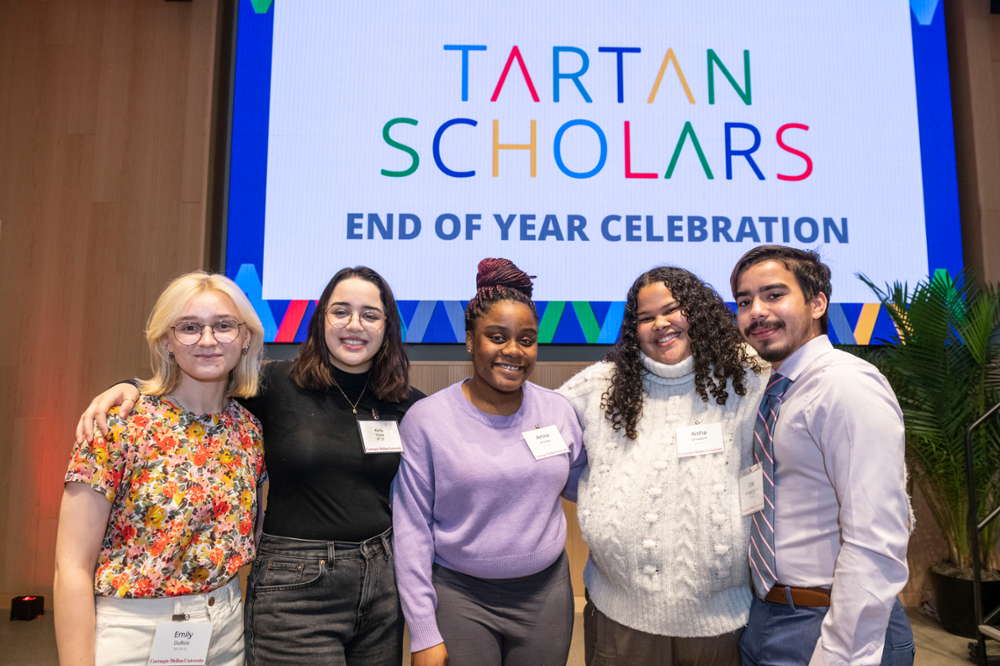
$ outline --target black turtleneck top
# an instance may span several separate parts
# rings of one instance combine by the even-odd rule
[[[298,386],[289,375],[291,362],[274,362],[263,367],[261,390],[257,397],[240,402],[260,420],[263,430],[265,459],[269,480],[264,532],[271,535],[313,540],[358,542],[379,535],[391,526],[390,487],[400,463],[400,454],[365,454],[351,403],[358,401],[358,416],[371,418],[373,408],[381,419],[394,418],[399,421],[413,403],[425,395],[412,387],[406,399],[397,403],[381,401],[375,396],[372,385],[366,386],[369,373],[351,374],[334,368],[334,378],[346,396],[335,386],[324,392],[309,391]]]

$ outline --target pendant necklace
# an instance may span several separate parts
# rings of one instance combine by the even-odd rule
[[[357,415],[357,406],[362,398],[367,387],[368,383],[367,381],[360,394],[357,400],[353,404],[346,395],[346,394],[343,390],[335,380],[333,380],[334,385],[336,386],[350,406],[352,407],[352,411],[354,415]]]

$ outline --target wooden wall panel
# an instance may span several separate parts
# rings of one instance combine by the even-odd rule
[[[994,284],[1000,283],[1000,15],[990,15],[989,3],[976,0],[945,0],[944,4],[952,91],[956,154],[964,252],[966,266],[988,282]]]
[[[0,598],[29,593],[50,595],[56,522],[75,419],[90,397],[114,378],[147,373],[148,356],[142,332],[151,304],[166,282],[181,273],[204,266],[210,135],[219,0],[178,3],[147,0],[88,0],[32,1],[6,0],[0,4],[0,323],[0,538]]]

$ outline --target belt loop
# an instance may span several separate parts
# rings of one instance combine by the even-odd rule
[[[796,609],[792,595],[791,586],[786,585],[784,588],[785,589],[787,602],[790,610],[795,611]]]
[[[189,619],[189,614],[182,612],[183,608],[183,596],[178,596],[173,598],[173,609],[172,622],[185,621]]]
[[[335,559],[336,555],[335,550],[335,542],[328,542],[327,547],[327,561],[326,565],[328,570],[331,570],[335,569]]]
[[[391,528],[390,528],[381,535],[381,539],[384,551],[384,557],[387,562],[390,556],[391,548]]]

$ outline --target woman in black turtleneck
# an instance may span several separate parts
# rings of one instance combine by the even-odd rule
[[[249,666],[319,662],[372,666],[401,664],[403,625],[393,572],[389,489],[400,462],[399,453],[365,453],[359,429],[358,419],[400,420],[410,406],[424,394],[408,385],[409,363],[403,346],[399,314],[391,289],[378,273],[365,267],[341,269],[325,288],[309,324],[308,336],[294,362],[276,362],[265,366],[259,395],[242,402],[262,423],[269,484],[263,536],[248,581],[245,608],[246,655]],[[133,407],[134,389],[119,384],[95,400],[82,419],[78,434],[92,432],[111,404],[124,401],[123,409]]]

